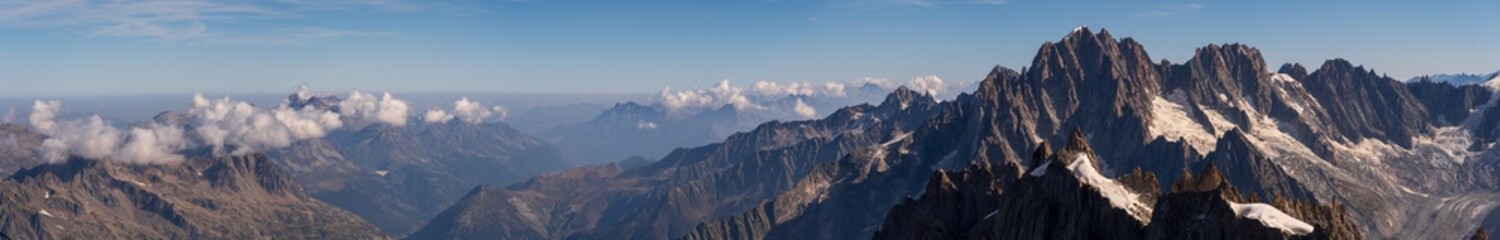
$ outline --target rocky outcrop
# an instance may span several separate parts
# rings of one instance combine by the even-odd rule
[[[1326,62],[1302,81],[1302,85],[1317,98],[1319,103],[1329,116],[1339,136],[1351,141],[1367,138],[1383,139],[1407,148],[1412,146],[1413,137],[1429,132],[1428,128],[1427,111],[1410,91],[1399,81],[1378,75],[1372,70],[1360,66],[1356,66],[1344,59],[1333,59]]]
[[[997,168],[990,165],[975,165],[975,166],[956,171],[941,170],[933,174],[920,198],[908,198],[895,206],[889,211],[880,231],[875,234],[875,239],[968,239],[968,229],[972,229],[984,219],[995,217],[987,214],[998,211],[999,204],[997,200],[1004,189],[1003,184],[1012,180],[1012,176],[997,172]]]
[[[923,197],[907,200],[893,208],[875,239],[1359,239],[1358,230],[1340,205],[1326,206],[1278,197],[1269,205],[1256,203],[1256,198],[1242,196],[1218,168],[1210,162],[1196,175],[1185,171],[1173,185],[1171,194],[1159,195],[1154,178],[1148,173],[1133,172],[1115,180],[1128,191],[1111,191],[1073,167],[1090,167],[1075,162],[1093,155],[1084,144],[1071,143],[1054,155],[1046,144],[1035,151],[1033,160],[1042,164],[1020,179],[1003,183],[980,177],[957,188],[949,172],[937,172]],[[1120,193],[1135,194],[1132,199],[1151,206],[1144,219],[1117,204]],[[1289,225],[1303,224],[1305,228],[1264,223],[1260,218],[1274,214],[1284,214],[1292,219],[1277,219]],[[966,176],[975,173],[985,177],[986,167],[974,166],[961,171]],[[1260,206],[1260,212],[1250,213],[1247,206]]]
[[[1196,177],[1186,173],[1175,183],[1171,193],[1164,195],[1157,203],[1151,222],[1142,234],[1144,239],[1360,239],[1359,231],[1342,207],[1337,205],[1324,206],[1276,197],[1270,205],[1257,204],[1258,199],[1241,195],[1215,165],[1207,164]],[[1292,219],[1267,217],[1282,213],[1288,215]],[[1300,223],[1311,229],[1295,227]]]
[[[1075,138],[1055,154],[1038,153],[1036,161],[1042,163],[1028,170],[1028,174],[1008,185],[999,198],[999,208],[989,214],[972,230],[968,231],[968,239],[1133,239],[1147,223],[1151,214],[1150,208],[1159,196],[1156,179],[1153,174],[1136,171],[1116,179],[1110,179],[1098,174],[1096,162],[1098,158],[1082,140],[1083,134],[1075,134]]]
[[[1265,151],[1250,141],[1243,131],[1235,129],[1225,133],[1218,141],[1215,151],[1204,157],[1204,164],[1194,165],[1198,167],[1215,165],[1223,166],[1224,172],[1220,172],[1219,169],[1209,168],[1214,174],[1216,178],[1223,178],[1233,183],[1236,188],[1246,190],[1250,194],[1256,196],[1283,196],[1306,200],[1315,198],[1292,177],[1286,174],[1284,170],[1273,162],[1265,155]]]
[[[1404,83],[1415,97],[1420,100],[1422,104],[1428,111],[1428,121],[1441,125],[1452,125],[1463,124],[1470,116],[1471,112],[1488,103],[1495,93],[1491,90],[1477,85],[1455,85],[1444,82],[1434,82],[1427,78],[1421,78],[1417,80]]]
[[[0,227],[0,232],[13,239],[254,239],[263,238],[288,239],[384,239],[377,228],[354,215],[312,198],[274,163],[263,156],[253,154],[240,157],[193,157],[182,163],[167,165],[123,165],[104,160],[71,159],[63,163],[43,165],[23,170],[0,182]]]

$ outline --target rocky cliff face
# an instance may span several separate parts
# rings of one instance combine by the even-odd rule
[[[1251,196],[1247,197],[1240,194],[1214,165],[1209,164],[1195,177],[1190,174],[1184,174],[1175,183],[1171,193],[1162,196],[1157,203],[1151,222],[1142,233],[1142,237],[1148,239],[1360,239],[1359,231],[1341,205],[1319,205],[1298,200],[1291,200],[1277,196],[1269,204],[1255,203],[1263,200]],[[1271,216],[1283,216],[1288,218],[1277,218]]]
[[[1153,174],[1136,171],[1116,179],[1109,179],[1098,173],[1097,157],[1088,146],[1081,133],[1075,135],[1068,145],[1051,155],[1045,150],[1039,150],[1033,162],[1037,164],[1024,176],[1010,184],[998,198],[999,208],[986,215],[973,229],[969,229],[965,237],[975,239],[1121,239],[1135,237],[1148,222],[1152,214],[1151,206],[1155,204],[1160,194],[1157,188],[1157,180]]]
[[[1378,75],[1372,70],[1357,66],[1343,59],[1328,60],[1317,70],[1311,73],[1302,82],[1308,92],[1318,97],[1318,102],[1336,124],[1332,124],[1345,139],[1354,140],[1365,138],[1385,139],[1404,147],[1411,147],[1413,137],[1429,132],[1425,109],[1411,92],[1398,81]]]
[[[185,162],[171,165],[123,165],[99,160],[71,159],[63,163],[43,165],[23,170],[0,182],[0,223],[0,232],[13,239],[245,239],[266,238],[291,239],[379,239],[384,237],[377,228],[354,215],[312,198],[285,171],[262,155],[250,155],[242,157],[191,158]]]
[[[1476,85],[1461,85],[1457,86],[1447,83],[1430,81],[1429,79],[1423,78],[1416,81],[1410,81],[1405,83],[1415,97],[1421,101],[1423,105],[1428,111],[1428,120],[1439,125],[1449,125],[1464,124],[1463,120],[1468,119],[1472,111],[1477,109],[1487,104],[1494,94],[1490,89]]]
[[[1148,173],[1134,172],[1116,179],[1090,179],[1088,165],[1075,161],[1087,161],[1092,154],[1086,146],[1075,142],[1055,153],[1045,144],[1036,151],[1032,161],[1042,163],[1023,177],[1010,181],[995,181],[985,176],[989,167],[975,166],[954,172],[940,171],[934,175],[934,183],[921,198],[907,200],[891,210],[876,239],[1359,239],[1358,230],[1340,206],[1322,206],[1278,197],[1272,205],[1256,204],[1256,199],[1241,196],[1214,165],[1209,164],[1195,177],[1186,172],[1173,184],[1172,192],[1162,195],[1156,188],[1156,179]],[[956,187],[949,176],[961,173],[967,179],[979,180]],[[1259,218],[1273,213],[1283,213],[1291,218],[1267,223]],[[1146,211],[1133,211],[1123,201],[1152,206]],[[1255,214],[1246,214],[1248,206],[1270,206]],[[1119,184],[1116,190],[1106,185],[1111,182]],[[1293,222],[1307,225],[1298,229]]]

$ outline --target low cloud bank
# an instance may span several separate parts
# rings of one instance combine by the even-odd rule
[[[181,162],[184,158],[179,152],[192,148],[211,148],[215,154],[241,155],[289,146],[296,141],[322,137],[335,130],[355,124],[384,124],[403,127],[410,117],[409,103],[384,92],[378,97],[373,94],[357,91],[351,92],[342,99],[332,96],[320,99],[304,86],[288,99],[275,107],[263,108],[227,97],[212,99],[200,94],[193,94],[189,110],[181,114],[181,121],[154,121],[120,129],[96,115],[78,119],[59,119],[62,103],[56,100],[36,100],[28,119],[32,128],[47,137],[38,151],[49,162],[59,162],[71,156],[140,164],[157,164]],[[495,115],[494,110],[476,111],[458,111],[460,118],[482,118]],[[330,103],[322,105],[308,103],[327,99]]]

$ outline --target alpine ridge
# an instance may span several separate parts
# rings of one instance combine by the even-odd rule
[[[1153,61],[1142,44],[1131,38],[1116,39],[1109,31],[1080,28],[1056,42],[1043,43],[1029,66],[1017,71],[998,66],[991,69],[974,92],[948,100],[887,101],[879,106],[853,106],[813,121],[772,122],[705,147],[682,149],[648,165],[615,173],[546,175],[531,182],[559,184],[577,182],[559,176],[597,176],[606,186],[575,186],[572,193],[553,190],[559,185],[523,184],[478,190],[515,198],[467,201],[448,210],[464,220],[439,219],[413,238],[481,238],[459,229],[487,228],[524,229],[539,239],[866,239],[881,235],[897,239],[912,237],[1091,237],[1190,238],[1204,232],[1152,232],[1150,224],[1208,224],[1231,231],[1224,238],[1459,238],[1476,227],[1496,225],[1490,219],[1500,193],[1492,147],[1500,121],[1493,88],[1428,82],[1403,83],[1342,59],[1331,59],[1310,70],[1295,62],[1270,69],[1258,49],[1239,43],[1206,45],[1185,62]],[[984,221],[984,215],[939,206],[955,203],[1029,220],[1049,213],[1002,210],[1024,206],[1056,210],[1062,217],[1022,223],[1013,218]],[[1172,188],[1187,179],[1224,182],[1215,188]],[[1033,229],[1079,229],[1101,227],[1090,235],[1058,235]],[[1212,169],[1212,177],[1158,179],[1154,176],[1191,176],[1189,169]],[[1274,221],[1264,226],[1242,219],[1268,216],[1299,221]],[[501,206],[518,211],[484,212],[470,205]],[[1208,222],[1178,219],[1198,213],[1217,217]],[[898,90],[887,99],[913,99],[914,93]],[[1067,142],[1063,149],[1050,149],[1046,142]],[[881,227],[916,227],[915,232]]]
[[[253,154],[239,157],[194,157],[178,165],[130,165],[101,160],[72,158],[62,163],[41,165],[19,171],[0,182],[0,231],[12,239],[234,239],[257,238],[322,239],[380,239],[384,237],[375,226],[352,214],[312,198],[287,172],[263,155]]]

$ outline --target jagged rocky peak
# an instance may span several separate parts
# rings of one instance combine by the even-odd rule
[[[1070,135],[1068,144],[1064,146],[1064,153],[1079,154],[1083,154],[1089,157],[1097,159],[1094,155],[1093,149],[1089,146],[1087,137],[1079,128],[1074,128]],[[1070,165],[1075,158],[1065,158],[1057,159]],[[1093,167],[1097,168],[1098,161],[1092,161]]]
[[[306,107],[312,107],[315,109],[324,109],[335,112],[339,112],[339,104],[342,100],[335,95],[317,96],[307,92],[305,89],[289,95],[287,98],[287,102],[288,106],[294,109],[302,109]]]
[[[1152,206],[1159,193],[1154,175],[1143,171],[1133,171],[1117,178],[1106,177],[1096,165],[1100,160],[1088,145],[1081,131],[1074,131],[1067,145],[1053,154],[1044,146],[1033,152],[1034,160],[1043,163],[1030,169],[1028,174],[1005,185],[1004,191],[996,198],[999,203],[993,211],[969,228],[935,230],[945,239],[1133,239],[1139,238],[1139,232],[1150,220]],[[880,236],[912,236],[915,229],[887,224]],[[946,221],[943,226],[963,226],[960,221]],[[992,191],[988,189],[966,188],[962,191]],[[979,209],[986,209],[982,205],[970,204]],[[896,215],[887,219],[899,219]]]
[[[1424,77],[1404,83],[1413,95],[1417,97],[1428,111],[1428,117],[1431,122],[1442,125],[1455,125],[1463,123],[1474,113],[1490,101],[1494,93],[1491,89],[1478,85],[1458,85],[1448,82],[1433,81],[1429,78]]]
[[[1308,74],[1307,69],[1299,63],[1285,63],[1278,69],[1277,73],[1286,74],[1296,79],[1304,79]]]
[[[1300,79],[1302,84],[1310,94],[1317,97],[1319,104],[1325,109],[1330,121],[1344,141],[1352,142],[1368,138],[1384,139],[1406,148],[1412,147],[1412,137],[1429,132],[1426,110],[1418,99],[1399,81],[1378,75],[1373,71],[1360,66],[1356,66],[1344,59],[1333,59],[1327,61],[1318,69],[1311,73],[1304,79]]]
[[[1179,91],[1193,102],[1219,108],[1228,108],[1236,106],[1242,102],[1251,104],[1259,111],[1266,113],[1277,88],[1270,79],[1270,74],[1258,49],[1242,44],[1212,44],[1196,49],[1193,57],[1181,65],[1162,65],[1166,81],[1164,89],[1168,91]]]
[[[163,124],[176,126],[180,126],[188,123],[191,121],[191,117],[183,113],[171,111],[164,111],[159,113],[152,118],[152,122]]]
[[[1183,179],[1173,186],[1173,192],[1165,195],[1157,202],[1151,224],[1144,229],[1143,238],[1150,239],[1359,239],[1359,232],[1341,206],[1324,206],[1277,197],[1270,203],[1256,203],[1254,197],[1244,198],[1221,174],[1215,165],[1207,165],[1199,173],[1197,178],[1185,173]]]
[[[1043,142],[1037,145],[1039,146],[1034,150],[1031,160],[1030,165],[1034,168],[1040,166],[1053,155],[1051,144],[1047,142]]]
[[[994,76],[998,79],[1014,79],[1018,78],[1023,74],[1007,67],[996,65],[989,73],[990,76]]]
[[[633,101],[629,101],[622,103],[617,103],[612,107],[606,111],[606,113],[601,115],[628,114],[637,114],[644,113],[659,112],[660,110],[653,108],[649,106],[643,105]]]
[[[1209,162],[1200,173],[1200,176],[1195,178],[1190,171],[1183,171],[1182,176],[1172,187],[1172,192],[1206,192],[1223,188],[1229,187],[1222,174],[1214,164]]]
[[[887,106],[887,104],[908,104],[924,100],[928,102],[934,101],[934,97],[926,93],[916,91],[911,89],[906,86],[900,86],[886,97],[880,106]]]

